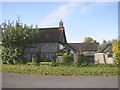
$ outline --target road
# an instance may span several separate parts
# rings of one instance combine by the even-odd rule
[[[68,76],[67,77],[63,76],[47,76],[31,75],[16,74],[10,73],[2,73],[2,87],[5,88],[118,88],[118,77],[116,76],[88,76],[90,77],[84,76],[80,76],[76,77],[70,76],[72,77]]]

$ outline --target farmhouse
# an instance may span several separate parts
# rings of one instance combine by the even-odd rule
[[[94,54],[97,52],[98,52],[98,48],[99,44],[97,42],[87,43],[67,43],[65,31],[65,28],[64,28],[62,20],[60,20],[59,25],[59,27],[43,28],[38,28],[37,31],[37,35],[38,39],[36,40],[37,42],[31,45],[33,47],[28,47],[24,49],[24,51],[25,55],[24,53],[25,60],[32,60],[32,55],[36,55],[37,59],[40,61],[50,61],[55,57],[56,53],[56,52],[60,52],[64,50],[65,47],[69,48],[74,55],[76,54],[79,49],[83,52],[84,55],[88,58],[88,62],[94,63],[98,58],[99,57]],[[99,52],[103,53],[107,51],[107,46],[106,46],[102,48]]]
[[[59,22],[59,27],[45,28],[39,28],[37,32],[37,34],[38,38],[37,43],[33,44],[32,47],[25,48],[24,50],[25,56],[24,56],[26,60],[30,60],[32,59],[32,55],[35,54],[36,54],[37,58],[40,60],[47,61],[51,61],[54,57],[57,51],[60,51],[64,49],[64,47],[68,47],[70,49],[74,52],[75,52],[67,43],[65,32],[65,28],[64,28],[62,20]]]

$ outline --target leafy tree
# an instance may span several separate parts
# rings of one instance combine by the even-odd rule
[[[116,40],[114,40],[112,46],[113,46],[112,51],[113,51],[114,59],[115,63],[120,63],[120,41]]]
[[[20,25],[20,22],[16,22],[15,26],[13,25],[11,25],[13,24],[9,22],[8,24],[4,23],[3,24],[3,28],[4,30],[2,34],[2,42],[4,46],[19,46],[23,47],[29,44],[35,40],[32,39],[36,36],[34,35],[35,31],[32,29],[32,25],[31,27],[28,27],[25,23],[24,27],[21,23]]]
[[[9,20],[7,24],[5,21],[2,25],[2,45],[4,48],[2,51],[2,57],[3,63],[14,64],[19,63],[22,61],[19,59],[23,59],[23,53],[24,55],[23,49],[29,45],[33,43],[34,43],[36,36],[35,38],[36,34],[35,36],[36,31],[32,29],[34,28],[32,26],[30,27],[26,25],[24,25],[17,20],[15,24],[10,22]]]
[[[92,39],[94,38],[89,37],[85,37],[84,42],[86,43],[90,43],[95,40]]]

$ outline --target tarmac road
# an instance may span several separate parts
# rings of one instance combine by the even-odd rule
[[[63,76],[47,76],[31,75],[16,74],[10,73],[2,73],[2,88],[118,88],[118,77],[116,76],[87,76],[89,77],[85,76],[80,76],[76,77],[70,76],[72,77],[68,76],[67,77]]]

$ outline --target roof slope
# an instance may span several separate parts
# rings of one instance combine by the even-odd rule
[[[102,53],[107,53],[112,54],[112,43],[105,43],[99,46],[99,52]]]
[[[39,28],[38,31],[37,36],[38,40],[36,41],[41,42],[62,42],[67,43],[66,37],[65,34],[64,28],[61,28],[57,27],[55,28]]]
[[[98,49],[98,43],[67,43],[77,51],[80,47],[81,51],[97,51]]]

